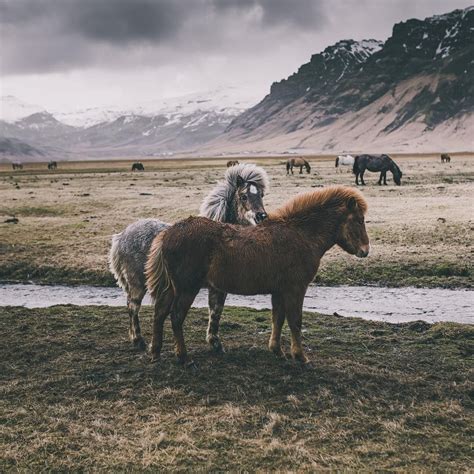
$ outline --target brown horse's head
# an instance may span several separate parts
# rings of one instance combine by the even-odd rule
[[[305,162],[305,167],[308,174],[310,174],[311,171],[311,167],[309,163],[307,162]]]
[[[237,189],[235,195],[235,206],[237,221],[238,224],[247,224],[256,225],[268,217],[264,207],[263,202],[264,191],[262,187],[251,181],[245,181],[239,176],[237,179]]]
[[[341,224],[339,227],[336,242],[341,248],[350,254],[363,258],[368,256],[370,248],[369,239],[366,231],[364,218],[365,210],[365,205],[363,208],[357,198],[352,195],[347,201],[347,210],[343,215],[343,219]]]

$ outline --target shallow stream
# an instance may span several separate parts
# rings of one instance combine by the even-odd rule
[[[430,323],[444,321],[474,324],[474,290],[431,289],[407,287],[401,288],[368,287],[352,286],[320,287],[311,285],[307,291],[303,310],[328,314],[338,313],[343,316],[355,316],[367,319],[384,321],[394,323],[422,320]],[[29,284],[0,284],[0,306],[24,306],[29,308],[44,307],[62,304],[124,306],[126,300],[122,291],[118,288],[83,286],[53,286]],[[270,295],[249,296],[229,295],[226,304],[230,306],[241,306],[262,309],[271,307]],[[207,290],[201,290],[194,303],[193,307],[207,307]],[[150,299],[146,296],[143,304],[150,304]]]

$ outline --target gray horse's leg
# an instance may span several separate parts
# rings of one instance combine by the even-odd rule
[[[302,171],[303,166],[300,166],[300,170],[299,174],[300,174],[304,173]]]
[[[387,177],[387,171],[384,171],[383,174],[383,184],[386,185],[387,185],[387,180],[386,175]]]
[[[218,334],[219,330],[219,325],[225,302],[228,293],[221,292],[214,289],[210,288],[208,293],[209,311],[209,321],[206,338],[212,349],[216,354],[224,353],[224,350]]]
[[[364,187],[365,185],[364,176],[365,170],[365,169],[360,172],[360,177],[361,183]]]
[[[127,302],[128,311],[130,320],[129,333],[130,339],[136,348],[142,351],[146,349],[146,343],[141,333],[141,329],[139,319],[139,313],[141,306],[142,301],[144,296],[146,292],[146,289],[141,289],[135,291],[128,295]]]
[[[384,172],[381,172],[379,178],[378,185],[382,185],[383,173]]]

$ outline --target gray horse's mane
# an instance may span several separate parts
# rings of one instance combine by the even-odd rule
[[[248,164],[244,163],[229,167],[226,172],[223,181],[219,182],[211,192],[207,196],[204,200],[200,208],[200,215],[216,221],[224,222],[225,220],[229,205],[232,203],[234,195],[237,189],[237,182],[239,177],[245,182],[255,184],[264,194],[269,187],[269,180],[267,174],[262,168],[252,164]]]

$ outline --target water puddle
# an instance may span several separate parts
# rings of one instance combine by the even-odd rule
[[[414,288],[410,287],[396,288],[350,286],[326,287],[310,286],[305,298],[304,310],[329,314],[337,313],[343,316],[357,316],[365,319],[384,321],[394,323],[421,320],[431,323],[445,321],[474,324],[474,290],[460,290]],[[119,288],[83,286],[57,286],[13,284],[0,284],[0,306],[24,306],[30,308],[47,307],[61,304],[125,306],[126,298]],[[271,308],[270,295],[249,296],[229,295],[225,305],[232,306],[243,306],[258,309]],[[207,290],[201,290],[194,303],[193,307],[207,307]],[[150,299],[146,296],[143,304],[150,304]]]

